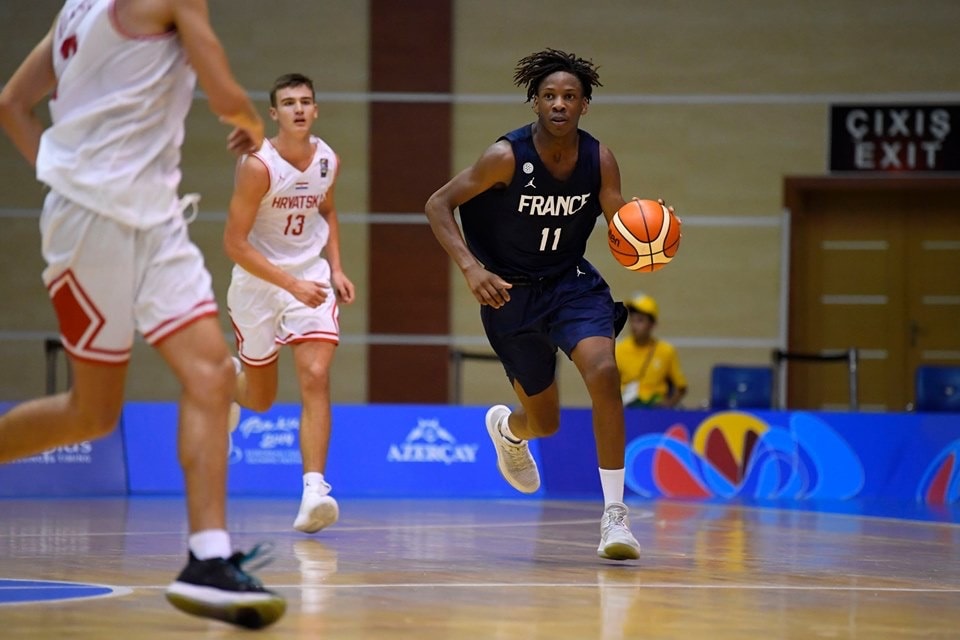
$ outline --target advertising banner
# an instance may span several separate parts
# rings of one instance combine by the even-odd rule
[[[769,411],[679,411],[635,409],[626,412],[626,499],[687,499],[804,502],[810,505],[868,500],[930,506],[960,504],[960,416],[954,414]],[[326,475],[337,496],[412,498],[524,498],[501,478],[484,424],[486,408],[440,405],[334,405],[333,429]],[[183,480],[177,457],[177,404],[132,402],[125,405],[121,428],[108,438],[60,448],[0,467],[0,496],[164,494],[182,494]],[[229,435],[229,490],[232,495],[299,497],[302,485],[302,466],[299,448],[300,405],[282,404],[263,414],[244,411],[238,428]],[[562,409],[560,430],[554,436],[532,442],[543,485],[533,496],[554,499],[598,499],[602,497],[590,409]]]
[[[960,417],[955,414],[885,414],[784,411],[690,411],[628,410],[625,470],[628,497],[805,501],[886,500],[942,505],[956,503],[960,495]],[[580,498],[601,495],[594,462],[583,452],[594,446],[588,409],[564,411],[561,428],[556,436],[541,441],[542,475],[546,493],[550,498]]]
[[[438,405],[339,405],[333,407],[333,427],[325,476],[337,496],[400,497],[523,497],[504,481],[496,468],[496,456],[483,424],[486,409]],[[299,435],[300,405],[281,404],[262,414],[243,410],[238,428],[230,435],[229,475],[228,483],[230,494],[299,497],[303,485]],[[176,455],[176,406],[168,403],[129,403],[125,409],[131,493],[182,493],[183,482]],[[537,458],[537,444],[533,443],[532,451]]]
[[[127,494],[127,481],[122,430],[119,426],[107,437],[93,441],[86,441],[71,445],[58,447],[14,462],[0,465],[0,497],[92,496],[123,495]],[[4,413],[13,405],[9,403],[0,403],[0,414]]]

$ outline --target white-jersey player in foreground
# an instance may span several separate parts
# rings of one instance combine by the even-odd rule
[[[17,69],[0,94],[0,123],[20,152],[37,170],[38,179],[49,187],[40,221],[45,267],[43,274],[73,371],[73,386],[68,392],[23,403],[0,417],[0,463],[59,446],[103,437],[116,427],[123,408],[125,377],[136,330],[159,352],[181,383],[179,457],[184,471],[190,536],[188,564],[166,591],[170,602],[186,612],[252,628],[267,626],[284,614],[285,601],[243,570],[242,564],[257,553],[234,553],[226,527],[225,510],[228,414],[235,375],[217,317],[211,281],[199,250],[189,240],[178,197],[180,148],[197,78],[208,97],[211,110],[233,128],[227,147],[240,154],[258,148],[263,138],[263,124],[243,89],[235,81],[220,43],[210,25],[206,0],[67,0],[50,30]],[[33,110],[49,94],[52,126],[45,130]]]
[[[334,199],[334,187],[339,168],[337,154],[322,140],[310,133],[318,112],[312,80],[297,73],[279,77],[270,91],[270,117],[278,123],[278,132],[255,153],[245,156],[239,163],[224,236],[224,249],[235,263],[228,295],[228,309],[236,334],[238,348],[236,402],[259,413],[271,408],[277,393],[279,347],[291,346],[302,400],[299,434],[303,474],[302,503],[293,525],[296,530],[313,534],[338,520],[339,508],[324,477],[331,431],[330,369],[339,339],[338,302],[351,303],[355,296],[354,286],[341,269],[339,228]]]

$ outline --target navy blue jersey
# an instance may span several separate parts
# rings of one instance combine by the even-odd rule
[[[486,269],[510,281],[553,277],[576,266],[585,253],[587,241],[602,210],[599,200],[601,177],[598,140],[584,131],[579,130],[578,160],[568,180],[560,181],[553,177],[541,160],[534,146],[531,125],[527,125],[498,138],[510,142],[516,160],[512,181],[507,187],[490,189],[459,206],[462,229],[468,247]]]

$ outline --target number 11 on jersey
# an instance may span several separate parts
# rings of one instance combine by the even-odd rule
[[[557,249],[562,228],[558,227],[553,229],[553,234],[552,244],[550,241],[551,229],[548,227],[544,227],[542,231],[541,236],[540,251],[548,251],[546,250],[554,251]],[[548,243],[550,244],[548,249]]]

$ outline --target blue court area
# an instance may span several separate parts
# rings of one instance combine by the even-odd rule
[[[102,585],[68,582],[8,579],[0,578],[0,605],[37,603],[96,598],[114,595],[122,595],[129,593],[129,589]]]

